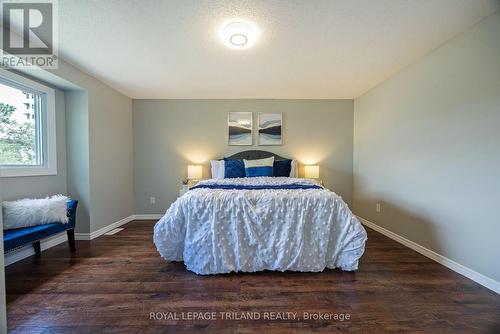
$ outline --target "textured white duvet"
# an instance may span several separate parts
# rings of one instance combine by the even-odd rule
[[[326,189],[274,190],[240,190],[194,189],[189,191],[170,206],[165,215],[154,227],[154,242],[161,256],[168,261],[183,261],[189,270],[199,274],[228,273],[234,271],[252,272],[266,270],[321,271],[325,268],[338,268],[351,271],[358,269],[358,261],[364,251],[364,245],[367,238],[366,232],[341,197]],[[214,180],[202,181],[202,184],[249,184],[253,185],[272,184],[315,184],[315,181],[303,179],[258,177],[252,178]]]

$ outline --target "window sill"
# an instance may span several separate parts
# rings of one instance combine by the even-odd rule
[[[32,167],[0,167],[0,177],[4,178],[11,177],[19,177],[40,176],[44,176],[57,175],[57,168],[53,168],[42,166],[36,166]]]

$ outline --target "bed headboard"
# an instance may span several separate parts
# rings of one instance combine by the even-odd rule
[[[251,160],[268,158],[274,156],[275,160],[286,160],[286,158],[284,158],[276,154],[266,151],[258,150],[247,150],[249,151],[245,151],[239,152],[228,157],[228,158],[233,159],[242,159]]]

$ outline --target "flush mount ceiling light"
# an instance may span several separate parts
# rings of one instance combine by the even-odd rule
[[[247,49],[254,45],[257,39],[257,32],[255,28],[250,24],[246,22],[238,21],[236,22],[232,22],[223,26],[220,32],[220,36],[224,44],[228,47],[232,49]]]

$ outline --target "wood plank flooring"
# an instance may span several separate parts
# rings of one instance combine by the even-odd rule
[[[269,272],[207,276],[198,276],[186,270],[182,263],[166,263],[159,256],[152,241],[152,221],[135,221],[126,225],[124,230],[114,235],[100,237],[92,241],[77,241],[77,253],[70,253],[66,243],[43,252],[41,258],[31,257],[6,268],[8,330],[14,333],[191,333],[203,332],[224,333],[309,333],[314,332],[399,333],[403,332],[426,333],[500,333],[500,296],[372,230],[368,230],[369,240],[358,271],[353,273],[330,270],[320,273]],[[303,312],[350,315],[348,320],[303,319]],[[216,312],[215,320],[182,320],[183,312],[185,317],[199,315],[193,312]],[[230,316],[241,318],[242,312],[253,314],[254,320],[224,320],[220,312],[232,312]],[[281,312],[297,312],[297,319],[269,319],[271,315],[278,316]],[[163,320],[159,317],[176,315],[181,320]],[[151,312],[155,312],[155,318],[151,320]]]

